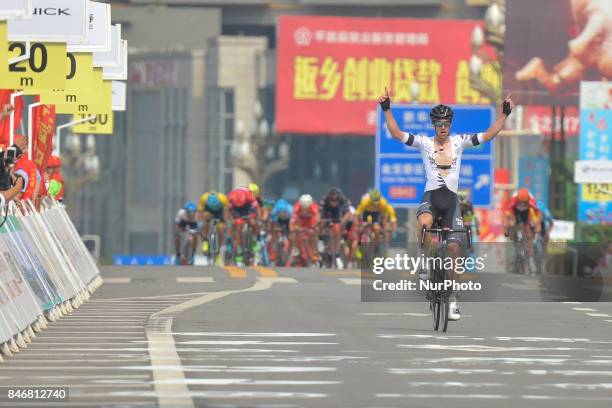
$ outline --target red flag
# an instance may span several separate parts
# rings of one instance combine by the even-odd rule
[[[0,121],[0,144],[4,144],[6,147],[9,143],[10,137],[10,118],[8,116]],[[22,117],[23,101],[21,95],[15,99],[14,104],[14,129],[17,129],[20,123]],[[12,93],[17,92],[13,90],[0,89],[0,111],[2,111],[5,105],[10,104],[10,97]]]
[[[48,159],[52,152],[53,138],[56,122],[55,105],[41,105],[34,108],[32,122],[33,129],[32,134],[32,159],[42,175],[46,168]],[[35,101],[39,101],[38,95]]]

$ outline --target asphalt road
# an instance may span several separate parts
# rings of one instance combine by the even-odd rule
[[[447,333],[433,332],[426,302],[362,302],[359,272],[311,269],[229,269],[206,267],[108,267],[101,270],[106,283],[80,309],[52,324],[22,351],[0,364],[0,386],[69,386],[70,400],[55,406],[72,407],[181,407],[440,407],[444,406],[465,407],[612,407],[612,303],[510,302],[462,302],[462,321],[451,323]],[[516,278],[505,286],[519,294],[533,295],[537,290],[537,281]],[[54,406],[45,402],[29,406]]]

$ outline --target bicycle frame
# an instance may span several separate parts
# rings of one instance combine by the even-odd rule
[[[443,267],[444,262],[440,262],[440,268],[437,267],[438,263],[434,261],[434,267],[431,280],[434,284],[434,288],[428,291],[426,298],[430,303],[430,309],[432,312],[434,330],[438,330],[441,324],[443,332],[447,331],[449,316],[449,301],[452,291],[444,289],[437,289],[441,286],[435,284],[439,284],[447,280],[451,277],[451,271]],[[467,236],[467,241],[468,249],[471,249],[471,228],[457,230],[449,228],[429,228],[422,226],[420,245],[423,248],[426,233],[436,233],[438,240],[438,244],[435,251],[435,258],[440,258],[444,259],[446,253],[448,236],[452,233],[465,233]]]

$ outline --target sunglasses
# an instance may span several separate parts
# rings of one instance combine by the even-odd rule
[[[432,124],[436,127],[444,127],[449,128],[451,123],[448,121],[436,121]]]

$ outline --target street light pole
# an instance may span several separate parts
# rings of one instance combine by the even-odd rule
[[[266,182],[274,175],[288,168],[289,164],[289,146],[286,140],[272,129],[267,120],[263,115],[263,109],[259,101],[255,102],[253,112],[253,124],[250,130],[246,130],[244,126],[237,126],[237,132],[232,148],[232,153],[235,167],[245,172],[253,182],[264,188]]]
[[[481,74],[483,67],[485,63],[491,63],[495,69],[497,74],[501,77],[501,64],[503,60],[504,52],[505,20],[505,15],[506,9],[504,0],[494,0],[485,13],[485,31],[479,26],[475,27],[472,34],[472,45],[473,53],[470,59],[469,67],[470,71],[469,81],[471,87],[486,97],[493,103],[495,103],[502,99],[501,90],[482,79]],[[482,46],[486,43],[495,49],[497,56],[497,61],[491,58],[482,50]]]

